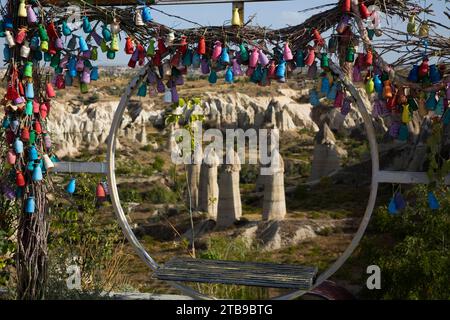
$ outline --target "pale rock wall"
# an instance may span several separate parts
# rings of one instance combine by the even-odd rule
[[[118,104],[118,101],[102,102],[95,103],[88,106],[70,106],[60,103],[56,99],[52,104],[51,119],[48,123],[49,132],[51,133],[57,156],[61,157],[68,156],[76,156],[84,147],[93,150],[105,146],[108,136],[113,116]],[[160,112],[143,110],[133,123],[127,113],[124,115],[118,135],[145,145],[147,141],[145,126],[150,121],[157,121]],[[120,149],[120,142],[116,145]]]
[[[280,129],[281,131],[302,129],[306,128],[318,132],[318,127],[311,117],[311,105],[307,103],[299,103],[298,99],[305,92],[289,89],[279,89],[278,95],[270,96],[254,97],[241,93],[225,94],[206,92],[203,97],[207,126],[219,128],[262,128],[267,126]],[[51,119],[49,126],[58,156],[74,156],[84,148],[95,149],[105,146],[113,116],[119,102],[118,100],[108,101],[102,101],[88,105],[75,105],[71,103],[61,103],[55,100],[52,105]],[[130,111],[135,118],[133,122],[127,110],[124,115],[119,132],[120,136],[142,144],[147,144],[145,126],[149,125],[164,126],[163,122],[166,105],[160,104],[147,103]],[[337,110],[332,110],[329,114],[329,125],[334,130],[347,130],[362,123],[362,119],[358,112],[352,112],[344,118]],[[142,111],[137,116],[135,111],[141,107]]]

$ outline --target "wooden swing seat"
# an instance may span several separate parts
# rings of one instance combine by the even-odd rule
[[[278,288],[282,288],[302,290],[309,290],[313,285],[318,269],[315,267],[270,263],[214,260],[185,258],[179,258],[177,257],[170,260],[155,271],[156,278],[161,280],[181,282],[194,282],[215,283]]]

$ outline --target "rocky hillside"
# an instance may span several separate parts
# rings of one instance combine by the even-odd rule
[[[202,98],[208,123],[214,127],[258,128],[269,125],[278,128],[282,131],[305,129],[315,132],[319,129],[311,112],[311,106],[305,97],[305,90],[299,91],[291,89],[278,89],[273,95],[256,97],[241,93],[223,93],[205,92]],[[57,146],[57,153],[59,157],[74,156],[84,148],[91,150],[104,146],[109,132],[113,116],[119,102],[118,97],[111,97],[102,92],[96,93],[97,97],[94,102],[78,100],[69,96],[65,98],[65,102],[54,101],[51,120],[48,125]],[[164,124],[164,116],[167,106],[158,101],[153,102],[148,99],[142,100],[135,98],[129,103],[133,110],[140,110],[139,115],[126,113],[122,122],[120,133],[123,137],[141,144],[146,144],[146,127],[153,126],[161,128]],[[332,130],[341,131],[356,127],[361,124],[362,120],[358,113],[354,112],[346,117],[342,116],[338,110],[330,110],[327,117],[330,121],[329,125]]]

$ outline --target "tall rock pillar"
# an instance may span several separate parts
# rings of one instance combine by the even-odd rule
[[[217,216],[218,202],[219,198],[218,175],[218,167],[220,163],[220,160],[213,148],[211,151],[206,154],[203,160],[200,171],[199,201],[199,210],[207,212],[208,218],[216,220]]]
[[[226,158],[226,162],[222,165],[219,180],[219,198],[217,220],[217,227],[228,227],[241,218],[242,214],[242,210],[239,183],[239,174],[241,167],[239,155],[233,150],[227,152]]]
[[[286,213],[285,191],[284,186],[284,162],[278,150],[274,149],[272,151],[270,167],[261,167],[261,173],[267,174],[265,178],[264,194],[262,218],[264,220],[284,220]]]

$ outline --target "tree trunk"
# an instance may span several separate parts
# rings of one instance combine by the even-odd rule
[[[17,274],[17,298],[25,300],[35,300],[44,298],[47,278],[48,258],[47,238],[49,229],[46,216],[48,208],[48,203],[45,196],[47,189],[44,181],[35,183],[30,186],[35,197],[36,205],[36,211],[32,214],[24,213],[23,210],[19,220],[18,239],[18,245],[16,258],[17,260],[16,268]]]

